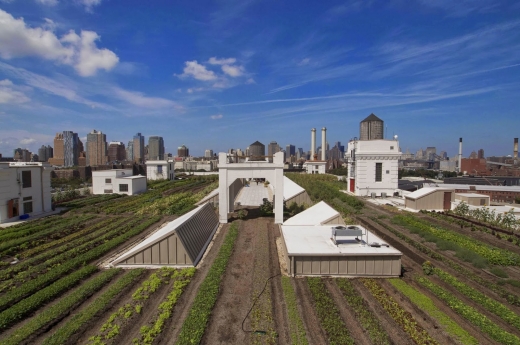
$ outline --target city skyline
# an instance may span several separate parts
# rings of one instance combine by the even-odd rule
[[[385,122],[385,139],[398,135],[402,151],[414,152],[431,145],[453,157],[458,151],[458,137],[464,138],[463,157],[483,147],[487,156],[511,155],[513,138],[520,137],[517,111],[520,107],[518,96],[520,69],[520,7],[515,1],[441,2],[361,2],[355,1],[318,3],[301,6],[299,2],[274,3],[254,1],[171,4],[159,3],[152,7],[133,1],[29,1],[32,7],[21,1],[0,1],[0,153],[9,157],[18,146],[36,153],[42,145],[53,145],[55,133],[63,131],[77,132],[84,144],[87,135],[94,127],[107,134],[107,142],[120,141],[126,144],[137,133],[164,138],[166,152],[175,153],[180,143],[188,146],[192,155],[203,156],[206,149],[224,153],[231,147],[244,149],[256,139],[265,144],[275,140],[282,147],[291,144],[307,151],[310,147],[309,128],[328,128],[327,141],[345,143],[359,135],[359,122],[373,112]]]

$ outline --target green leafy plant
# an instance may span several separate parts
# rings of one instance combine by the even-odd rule
[[[291,278],[284,276],[281,277],[282,286],[284,297],[285,302],[287,306],[287,311],[289,322],[289,331],[291,339],[292,344],[299,345],[307,345],[308,343],[304,326],[301,318],[298,311],[297,306],[297,298],[294,290],[291,284],[290,280]]]

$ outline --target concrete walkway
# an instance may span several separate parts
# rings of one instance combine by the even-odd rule
[[[249,187],[244,186],[235,201],[239,203],[243,206],[259,206],[263,204],[263,198],[269,198],[268,188],[264,187],[263,183],[256,184],[256,182],[251,182]]]

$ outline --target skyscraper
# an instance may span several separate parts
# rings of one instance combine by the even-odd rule
[[[164,158],[164,152],[165,150],[163,137],[159,136],[150,136],[149,138],[148,149],[148,159],[151,160],[163,160]]]
[[[478,155],[477,153],[478,157],[476,158],[482,159],[486,158],[484,156],[484,149],[479,149],[478,151]]]
[[[53,148],[49,145],[47,146],[43,145],[38,149],[38,153],[39,161],[42,162],[46,162],[51,158],[53,158]]]
[[[134,140],[130,141],[129,141],[127,146],[126,153],[126,160],[130,161],[134,161],[133,141]]]
[[[271,141],[268,146],[268,156],[273,156],[274,154],[275,153],[280,151],[280,147],[277,143],[276,141]]]
[[[286,151],[285,151],[288,158],[289,158],[296,155],[296,149],[294,145],[289,144],[287,145],[286,146]]]
[[[137,133],[133,138],[133,161],[136,162],[143,162],[145,157],[145,137],[140,134],[142,133]]]
[[[102,165],[106,163],[107,153],[107,148],[106,135],[100,131],[94,130],[87,135],[86,152],[86,162],[87,166],[93,166]]]
[[[50,164],[55,165],[68,167],[78,165],[80,161],[78,161],[80,154],[83,150],[83,144],[79,138],[77,133],[70,131],[64,131],[61,133],[57,133],[54,139],[54,157],[48,160]]]
[[[124,143],[120,142],[110,142],[109,146],[108,147],[108,162],[112,162],[116,161],[121,162],[125,160],[126,156],[126,152]]]
[[[178,157],[188,157],[189,155],[189,147],[188,149],[185,145],[181,145],[183,146],[178,147]]]
[[[210,158],[213,157],[213,150],[209,149],[205,150],[205,156],[206,158]]]
[[[249,146],[249,150],[248,154],[249,154],[251,160],[263,160],[263,156],[265,156],[265,145],[259,142],[260,141],[255,141],[254,143]]]

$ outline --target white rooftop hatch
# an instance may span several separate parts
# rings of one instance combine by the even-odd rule
[[[299,194],[305,191],[305,189],[300,186],[285,176],[284,175],[283,196],[285,200],[286,200],[290,199]]]

